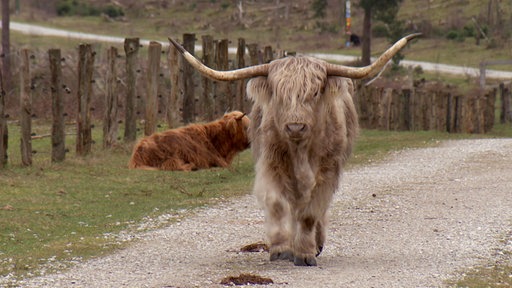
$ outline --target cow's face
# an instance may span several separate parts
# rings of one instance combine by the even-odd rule
[[[322,104],[322,95],[325,89],[327,76],[325,66],[323,61],[308,57],[291,57],[272,61],[268,77],[260,77],[252,79],[248,86],[248,95],[258,106],[262,107],[263,113],[263,117],[272,120],[279,134],[282,138],[294,143],[299,143],[306,142],[312,137],[312,131],[321,108]]]
[[[249,147],[249,143],[248,134],[247,132],[250,125],[250,120],[244,113],[237,111],[233,111],[222,116],[225,123],[226,128],[229,132],[234,142],[240,144],[244,149]]]

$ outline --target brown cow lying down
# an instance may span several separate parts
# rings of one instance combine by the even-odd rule
[[[236,154],[248,148],[249,144],[247,129],[250,123],[249,118],[243,113],[238,111],[234,111],[224,115],[221,119],[205,124],[191,124],[187,126],[175,129],[168,130],[161,133],[155,133],[142,139],[135,145],[132,156],[129,163],[129,168],[134,169],[157,170],[177,170],[188,171],[213,167],[225,167],[229,166]]]

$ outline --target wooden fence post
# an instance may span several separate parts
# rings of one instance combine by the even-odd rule
[[[180,114],[180,107],[179,103],[183,101],[183,81],[181,81],[180,72],[180,64],[183,60],[177,49],[173,45],[169,45],[168,56],[168,64],[169,62],[171,88],[168,101],[166,117],[168,126],[170,128],[174,128],[178,127],[181,119]]]
[[[510,83],[500,83],[499,88],[500,88],[501,104],[500,123],[503,124],[507,123],[512,121],[511,106],[511,94]]]
[[[484,127],[483,132],[486,133],[493,129],[494,124],[495,114],[495,102],[497,97],[498,89],[496,88],[492,88],[494,89],[489,90],[484,97],[484,103],[483,103],[485,108],[483,109],[484,117]]]
[[[412,94],[412,90],[411,88],[401,89],[400,102],[401,102],[400,109],[400,130],[409,131],[411,131],[413,126],[413,119],[411,111],[413,110]]]
[[[450,133],[454,132],[454,110],[455,112],[454,105],[454,100],[453,93],[449,92],[447,96],[447,100],[446,119],[447,119],[446,124],[446,132]]]
[[[378,129],[387,131],[391,130],[392,126],[392,100],[393,88],[383,88],[380,97],[380,102],[378,106],[379,107],[377,124],[378,122]]]
[[[127,38],[124,42],[124,49],[126,56],[126,85],[125,118],[125,123],[124,142],[132,142],[136,140],[136,116],[135,105],[137,90],[137,60],[139,48],[139,38]]]
[[[183,65],[184,94],[183,103],[183,120],[185,124],[189,123],[194,122],[195,116],[195,105],[194,82],[194,69],[188,62]],[[195,39],[195,34],[187,33],[183,35],[183,46],[190,54],[194,55]]]
[[[145,113],[145,129],[144,131],[146,136],[153,134],[156,130],[157,123],[158,103],[158,83],[160,67],[160,62],[162,47],[160,43],[155,41],[151,41],[149,45],[148,58],[148,66],[147,77],[148,77]]]
[[[4,89],[3,80],[3,75],[0,69],[0,168],[4,168],[7,163],[7,152],[8,144],[7,146],[8,134],[7,125],[5,115],[5,96],[6,94]]]
[[[454,117],[453,127],[453,131],[457,133],[461,133],[463,128],[463,119],[462,114],[463,116],[464,103],[466,99],[467,98],[460,95],[455,95],[457,96],[454,96],[455,101],[454,106],[454,114],[453,119]]]
[[[48,51],[49,57],[49,62],[51,77],[50,87],[52,98],[52,136],[51,140],[52,144],[51,161],[54,162],[62,162],[65,158],[65,134],[64,111],[64,105],[62,91],[62,80],[61,57],[61,49],[51,49]]]
[[[201,80],[203,88],[203,92],[200,103],[200,112],[207,121],[211,121],[214,119],[215,111],[213,95],[214,95],[213,91],[214,85],[213,81],[207,77],[201,76]],[[204,35],[206,36],[202,36],[202,47],[203,53],[202,60],[205,65],[209,67],[214,67],[214,62],[215,54],[213,37],[209,35]]]
[[[21,152],[22,165],[29,166],[32,164],[32,154],[31,131],[32,102],[32,101],[29,54],[29,49],[22,49],[20,57],[21,58],[20,77],[20,114],[21,136],[20,150]]]
[[[258,44],[254,43],[252,44],[248,44],[247,46],[249,53],[250,62],[250,66],[258,65],[259,64],[258,49]]]
[[[218,81],[216,89],[216,109],[217,117],[233,107],[232,105],[231,88],[230,82],[224,81]],[[229,70],[228,49],[228,45],[229,41],[226,39],[222,39],[218,44],[216,56],[216,66],[218,70]]]
[[[272,48],[271,46],[266,46],[264,49],[263,63],[268,63],[275,59],[274,58]]]
[[[82,156],[90,154],[92,146],[92,140],[90,103],[92,94],[92,87],[95,55],[90,44],[80,44],[79,49],[78,78],[78,88],[77,99],[78,103],[77,124],[77,132],[76,151],[77,155]]]
[[[249,112],[244,110],[244,109],[247,104],[245,102],[246,82],[245,78],[237,81],[236,86],[235,100],[234,107],[235,109],[244,112]],[[239,37],[238,41],[237,56],[237,68],[245,68],[245,52],[246,48],[245,39]]]
[[[119,99],[117,91],[117,82],[118,84],[116,64],[118,55],[118,49],[115,47],[109,47],[107,54],[107,63],[106,84],[105,105],[103,129],[103,148],[109,148],[117,142],[118,128],[118,105]]]
[[[222,99],[222,95],[220,95],[220,88],[221,82],[219,81],[213,80],[212,83],[212,88],[213,110],[213,118],[215,118],[221,115],[222,111],[219,111],[220,107],[219,103]],[[213,43],[213,51],[214,51],[212,68],[215,69],[219,69],[218,63],[219,63],[218,59],[219,55],[219,40],[214,40]]]

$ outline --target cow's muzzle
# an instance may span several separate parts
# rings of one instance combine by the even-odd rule
[[[288,136],[291,140],[297,141],[303,139],[308,131],[308,127],[306,124],[302,123],[289,123],[285,125],[285,130]]]

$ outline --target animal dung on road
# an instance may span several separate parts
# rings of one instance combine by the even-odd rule
[[[253,252],[251,253],[258,252],[268,252],[269,250],[269,249],[268,245],[264,243],[258,242],[259,243],[254,243],[243,246],[240,250],[242,252]]]
[[[229,286],[236,285],[265,285],[272,284],[274,283],[272,279],[259,276],[260,275],[247,274],[243,273],[238,276],[230,276],[226,277],[221,280],[220,284]]]

